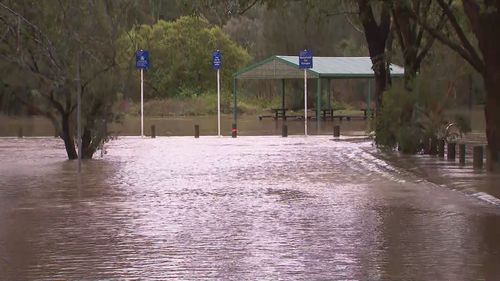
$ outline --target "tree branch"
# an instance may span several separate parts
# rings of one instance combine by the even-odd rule
[[[257,4],[259,0],[255,0],[252,2],[247,6],[242,9],[238,12],[239,15],[243,15],[245,13]]]
[[[416,60],[419,65],[423,59],[427,54],[430,50],[435,41],[436,38],[433,36],[427,36],[431,38],[428,38],[426,44],[422,49],[421,52],[417,54],[417,56]],[[447,21],[447,19],[444,12],[443,12],[435,28],[435,30],[441,30],[445,25]],[[426,29],[422,28],[421,33]],[[449,0],[450,4],[452,0]]]
[[[444,0],[437,0],[438,4],[440,5],[447,17],[450,22],[451,25],[454,29],[461,42],[464,47],[468,52],[472,60],[476,61],[476,64],[480,65],[484,65],[483,61],[479,55],[476,50],[469,41],[466,36],[463,30],[460,26],[456,18],[453,13],[450,9],[450,6],[445,3]]]
[[[60,135],[60,129],[58,125],[58,121],[56,117],[49,111],[42,110],[42,109],[38,107],[34,104],[23,98],[19,95],[15,95],[16,100],[17,100],[27,108],[28,110],[40,115],[42,115],[46,117],[51,121],[58,132]]]
[[[109,71],[114,68],[117,64],[116,61],[113,60],[113,62],[100,70],[94,73],[94,75],[83,83],[82,84],[82,90],[86,88],[89,84],[99,77],[100,75],[105,73]]]
[[[443,44],[447,46],[456,52],[461,56],[475,68],[478,72],[483,73],[484,69],[484,63],[480,60],[475,60],[474,57],[469,54],[467,50],[460,45],[454,42],[450,39],[432,27],[427,23],[422,20],[419,16],[414,13],[414,11],[410,11],[409,15],[417,21],[428,33],[434,37]]]
[[[34,30],[32,38],[35,42],[37,42],[47,51],[47,55],[54,66],[55,67],[60,70],[62,69],[55,56],[53,52],[54,49],[52,41],[44,34],[38,26],[32,23],[27,19],[19,13],[15,11],[1,2],[0,3],[0,8],[3,8],[16,17],[21,20]],[[42,40],[37,40],[35,34],[38,34]],[[11,26],[12,28],[12,24],[8,24]]]

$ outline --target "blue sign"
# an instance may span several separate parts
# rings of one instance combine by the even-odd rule
[[[308,69],[313,68],[313,56],[312,52],[308,50],[304,50],[299,53],[299,69]]]
[[[212,66],[215,70],[219,70],[221,68],[222,64],[222,59],[221,54],[219,50],[218,50],[212,53]]]
[[[146,70],[149,69],[149,52],[147,51],[141,50],[136,52],[136,69],[142,69]]]

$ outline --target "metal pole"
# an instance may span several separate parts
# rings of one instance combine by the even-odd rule
[[[331,100],[331,80],[330,78],[326,81],[328,81],[327,91],[328,97],[328,109],[332,109]]]
[[[220,69],[218,69],[217,72],[217,103],[218,121],[218,135],[220,138],[221,134],[221,127],[220,104]]]
[[[304,135],[306,136],[308,135],[307,122],[307,71],[308,70],[304,69],[304,110],[305,108],[304,115]]]
[[[80,91],[78,91],[77,100],[77,135],[78,155],[78,173],[82,172],[81,171],[82,151],[82,145],[81,126],[81,95]]]
[[[316,114],[318,129],[319,127],[321,116],[321,89],[322,91],[321,83],[321,79],[319,76],[317,79],[317,91],[316,96],[317,94],[317,99],[316,104],[317,102],[316,108],[317,106]]]
[[[236,77],[234,77],[233,80],[233,122],[231,130],[232,136],[234,138],[238,137],[237,136],[237,84]]]
[[[78,54],[77,61],[77,77],[76,81],[77,91],[77,135],[78,157],[78,173],[81,173],[82,150],[82,146],[81,125],[81,91],[80,70],[80,54]]]
[[[144,117],[143,112],[144,110],[143,105],[144,107],[143,100],[144,93],[143,80],[143,69],[140,70],[141,78],[141,137],[144,137]]]
[[[281,92],[282,90],[282,108],[284,111],[285,107],[285,79],[282,79]]]

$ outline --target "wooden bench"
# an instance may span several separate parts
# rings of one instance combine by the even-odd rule
[[[273,115],[263,115],[259,116],[259,120],[261,120],[265,118],[272,118],[276,120],[281,118],[284,120],[288,119],[287,118],[286,111],[288,111],[288,108],[271,108]]]

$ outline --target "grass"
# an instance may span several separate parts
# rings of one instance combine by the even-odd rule
[[[200,95],[198,96],[179,98],[153,99],[145,101],[144,106],[145,115],[151,117],[191,116],[200,116],[213,115],[217,113],[217,99],[215,95]],[[280,107],[278,98],[270,101],[265,101],[254,98],[243,97],[238,99],[238,114],[261,115],[271,113],[271,108],[275,108]],[[341,106],[334,106],[335,110],[334,115],[358,116],[362,116],[363,112],[355,109],[351,106],[342,104]],[[232,100],[230,95],[222,95],[221,104],[221,112],[225,114],[232,114]],[[124,108],[125,112],[130,115],[135,115],[140,113],[140,102],[130,102],[126,108]],[[298,109],[288,111],[287,114],[303,114],[303,110]]]

